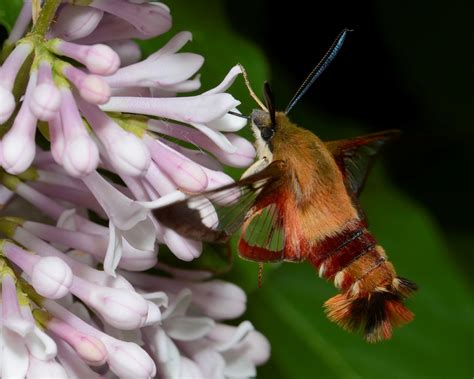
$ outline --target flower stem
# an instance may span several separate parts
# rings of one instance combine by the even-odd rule
[[[38,18],[32,30],[32,34],[42,37],[46,34],[53,19],[55,15],[57,9],[61,2],[61,0],[46,0],[42,8]]]

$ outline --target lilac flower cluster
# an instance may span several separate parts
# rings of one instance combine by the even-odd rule
[[[25,0],[23,8],[3,48],[4,61],[0,67],[0,205],[13,213],[18,199],[31,206],[23,217],[0,217],[0,230],[8,239],[0,240],[1,322],[0,345],[0,377],[33,377],[208,378],[240,378],[256,376],[255,367],[269,359],[268,341],[246,321],[235,327],[226,325],[221,321],[241,316],[245,310],[246,294],[235,285],[211,278],[208,272],[180,270],[157,261],[158,244],[166,244],[179,259],[189,261],[201,255],[202,242],[185,238],[161,224],[151,213],[152,209],[185,198],[186,193],[204,191],[232,182],[232,178],[222,172],[222,165],[245,167],[252,163],[255,153],[252,144],[235,133],[245,126],[245,121],[228,113],[237,111],[238,101],[226,91],[241,72],[238,66],[234,67],[218,86],[197,96],[176,96],[200,88],[198,71],[205,60],[198,54],[178,52],[192,38],[189,32],[178,33],[162,48],[143,60],[135,40],[161,35],[171,28],[170,10],[161,3],[126,0],[45,0],[42,12],[56,1],[54,21],[45,33],[28,32],[32,16],[32,1]],[[160,276],[142,272],[152,267],[168,274]],[[39,133],[49,144],[37,145]],[[89,217],[92,212],[106,224]]]

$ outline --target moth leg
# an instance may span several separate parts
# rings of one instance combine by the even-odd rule
[[[265,168],[271,163],[267,157],[263,157],[263,158],[258,160],[255,162],[242,174],[241,179],[243,179],[258,172],[259,172]]]

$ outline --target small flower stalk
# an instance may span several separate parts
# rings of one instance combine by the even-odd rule
[[[246,307],[246,295],[238,286],[212,278],[209,272],[177,269],[159,261],[158,246],[165,245],[179,260],[190,261],[202,255],[202,242],[186,238],[161,224],[152,214],[153,209],[184,199],[189,192],[202,192],[233,182],[223,171],[223,165],[244,168],[253,162],[255,151],[252,144],[237,134],[246,121],[227,113],[236,112],[240,102],[227,91],[241,72],[239,66],[233,67],[219,85],[207,92],[187,94],[200,89],[199,71],[205,60],[199,54],[179,52],[192,38],[191,32],[183,31],[170,38],[158,51],[143,59],[136,40],[159,36],[171,28],[171,10],[163,3],[126,0],[48,0],[41,2],[26,0],[9,37],[4,42],[0,63],[0,230],[4,239],[0,240],[1,329],[0,376],[20,378],[40,377],[117,378],[243,378],[256,376],[256,367],[268,359],[270,348],[267,340],[247,320],[236,326],[226,325],[224,321],[242,316]]]

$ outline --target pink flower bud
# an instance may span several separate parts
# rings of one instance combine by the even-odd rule
[[[109,75],[115,73],[120,65],[120,57],[109,46],[102,44],[97,44],[90,46],[68,42],[57,39],[52,41],[50,45],[51,50],[57,54],[69,57],[85,65],[92,74]]]
[[[133,176],[141,176],[146,172],[151,162],[150,154],[143,141],[131,133],[125,131],[100,110],[83,102],[80,102],[80,108],[94,129],[96,134],[104,145],[110,162],[121,174]]]
[[[166,173],[178,187],[182,188],[189,191],[198,192],[203,191],[208,185],[208,179],[206,174],[202,168],[197,164],[161,142],[147,137],[146,142],[154,161],[164,173]]]
[[[111,325],[124,330],[130,330],[138,328],[144,325],[148,314],[148,303],[138,294],[129,290],[110,288],[103,288],[103,287],[92,293],[90,300],[90,304],[94,304],[96,309],[100,311],[105,320]]]
[[[156,372],[156,367],[153,361],[145,351],[136,344],[107,338],[107,339],[103,341],[106,345],[108,353],[108,363],[110,368],[118,377],[125,378],[150,378],[155,376]]]
[[[114,142],[111,138],[107,151],[109,155],[111,162],[117,170],[125,175],[136,176],[140,176],[145,173],[151,161],[150,154],[142,140],[130,133],[124,132],[124,133],[117,133],[117,138],[119,134],[124,134]]]
[[[97,379],[101,379],[102,377],[90,368],[82,359],[78,359],[78,357],[74,350],[67,344],[59,339],[56,341],[58,349],[58,358],[61,363],[67,372],[70,378],[80,378]]]
[[[86,304],[97,311],[104,319],[109,324],[117,328],[125,330],[130,330],[142,327],[145,323],[148,312],[148,305],[146,300],[137,293],[132,290],[99,286],[79,278],[75,276],[71,292],[77,296]]]
[[[102,75],[110,75],[116,72],[120,65],[120,59],[117,53],[108,46],[102,44],[99,44],[88,47],[87,54],[83,62],[92,73]]]
[[[66,65],[63,71],[65,75],[75,86],[78,90],[82,98],[86,101],[93,104],[104,104],[110,99],[110,88],[103,78],[95,75],[89,75],[78,69],[70,65]]]
[[[33,114],[40,120],[45,121],[49,121],[54,117],[58,110],[61,103],[61,96],[59,91],[55,85],[51,83],[42,83],[37,86],[34,91],[31,99],[30,108]]]
[[[30,77],[23,102],[21,107],[10,130],[5,135],[2,142],[3,161],[3,165],[6,171],[15,175],[25,171],[31,164],[34,158],[36,149],[36,145],[34,140],[37,120],[30,110],[30,105],[32,94],[37,82],[37,73],[33,72]]]
[[[7,89],[1,86],[0,87],[0,123],[3,123],[7,121],[10,117],[14,110],[16,105],[14,97],[12,93]]]
[[[202,242],[189,239],[182,236],[173,230],[171,229],[165,228],[164,237],[164,242],[175,255],[179,258],[185,261],[191,261],[196,258],[200,257],[202,250]]]
[[[103,12],[95,8],[84,6],[76,6],[69,4],[63,4],[54,23],[52,23],[51,34],[56,37],[66,40],[75,40],[86,36],[93,32],[103,17]]]
[[[78,330],[63,320],[54,317],[47,323],[47,328],[74,348],[80,358],[87,362],[90,365],[95,366],[99,366],[105,363],[107,359],[107,351],[103,342],[99,339],[93,336],[84,333]]]
[[[244,291],[240,288],[233,284],[219,280],[211,280],[213,281],[204,282],[190,283],[189,286],[193,294],[193,302],[207,315],[217,320],[224,319],[228,319],[238,317],[245,311],[246,305],[246,296]]]
[[[99,154],[96,143],[87,135],[82,135],[70,140],[65,147],[63,155],[63,165],[67,172],[73,176],[78,177],[82,177],[89,174],[97,168],[99,161]]]
[[[61,259],[57,257],[45,257],[39,259],[37,263],[33,267],[31,275],[32,285],[39,294],[50,299],[58,299],[64,296],[68,293],[73,281],[73,275],[69,266]]]

